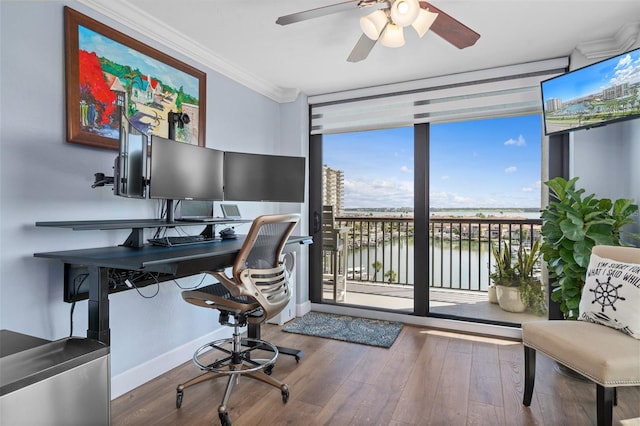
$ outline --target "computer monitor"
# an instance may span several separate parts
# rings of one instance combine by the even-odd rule
[[[121,120],[119,146],[119,154],[115,161],[114,170],[114,194],[125,197],[136,198],[146,198],[147,160],[148,136],[138,130],[129,122],[125,116],[121,116]]]
[[[232,201],[265,201],[304,203],[305,175],[305,157],[298,157],[254,154],[234,152],[224,152],[224,199]]]
[[[152,135],[151,140],[150,168],[149,173],[149,198],[172,200],[223,200],[223,151],[212,149],[175,141]],[[166,218],[170,219],[170,211]]]

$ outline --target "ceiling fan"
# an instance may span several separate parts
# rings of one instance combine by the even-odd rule
[[[344,2],[282,16],[275,20],[277,24],[286,25],[331,14],[351,10],[355,8],[369,8],[373,10],[371,14],[360,18],[360,26],[364,33],[358,41],[348,57],[348,62],[358,62],[364,60],[378,41],[388,47],[399,47],[404,44],[403,27],[412,26],[421,38],[430,29],[439,36],[460,49],[472,46],[480,38],[479,34],[446,13],[426,1],[410,0],[351,0]]]

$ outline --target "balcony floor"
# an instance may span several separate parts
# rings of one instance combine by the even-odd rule
[[[546,318],[527,313],[514,313],[503,311],[498,305],[488,302],[486,293],[461,290],[437,289],[431,288],[430,293],[430,311],[435,314],[464,318],[486,322],[491,322],[520,324],[524,322],[541,320]],[[356,281],[348,281],[346,299],[338,302],[350,305],[363,306],[410,312],[413,310],[413,287],[409,286],[382,284],[366,283]],[[331,282],[325,282],[323,298],[329,301],[333,300],[333,287]]]

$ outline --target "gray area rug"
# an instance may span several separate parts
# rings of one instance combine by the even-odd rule
[[[387,348],[391,347],[402,329],[402,323],[396,322],[377,320],[317,312],[309,312],[302,317],[294,320],[283,327],[283,331],[294,333],[334,339],[343,341]]]

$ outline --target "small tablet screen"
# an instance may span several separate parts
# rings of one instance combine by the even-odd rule
[[[238,206],[234,204],[222,204],[221,207],[225,218],[241,218],[241,217]]]

